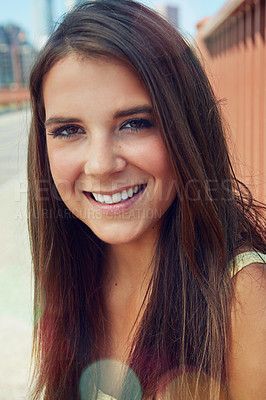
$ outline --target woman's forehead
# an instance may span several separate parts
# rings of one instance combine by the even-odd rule
[[[130,68],[117,60],[97,58],[81,58],[71,54],[58,61],[45,76],[43,82],[43,96],[45,108],[49,118],[59,111],[61,116],[63,111],[69,113],[75,110],[79,114],[83,109],[89,114],[94,110],[98,112],[100,107],[102,115],[110,115],[122,110],[139,107],[143,107],[152,109],[151,100],[145,86],[136,73]]]

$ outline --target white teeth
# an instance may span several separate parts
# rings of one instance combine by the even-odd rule
[[[118,193],[113,194],[112,197],[113,203],[117,203],[121,201],[121,193],[118,192]]]
[[[121,192],[118,192],[112,195],[102,195],[98,193],[92,193],[93,196],[96,201],[103,204],[113,204],[118,203],[122,201],[124,201],[131,197],[139,191],[142,186],[138,185],[135,186]]]
[[[112,198],[110,195],[103,195],[103,199],[105,203],[110,204],[112,204],[113,203]]]
[[[123,190],[122,193],[121,198],[122,196],[122,200],[126,200],[128,198],[128,194],[126,190]]]
[[[98,194],[98,201],[102,203],[104,202],[104,199],[102,195],[100,194]]]
[[[92,193],[92,194],[96,201],[99,201],[99,195],[96,193]]]

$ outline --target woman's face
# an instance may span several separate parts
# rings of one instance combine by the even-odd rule
[[[86,224],[103,241],[112,244],[127,243],[141,239],[146,235],[158,235],[161,218],[173,201],[175,196],[174,174],[153,113],[150,97],[137,75],[127,66],[115,60],[102,58],[82,58],[73,54],[57,62],[46,75],[43,82],[43,94],[46,117],[46,129],[48,153],[51,171],[55,184],[62,199],[71,212]]]

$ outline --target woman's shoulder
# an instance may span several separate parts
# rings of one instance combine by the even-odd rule
[[[249,400],[266,399],[266,308],[266,259],[258,259],[258,262],[252,262],[244,265],[234,277],[234,298],[232,307],[231,324],[231,347],[228,359],[229,365],[229,386],[230,398],[238,400],[239,399],[248,398]]]
[[[258,252],[248,251],[237,255],[235,259],[235,266],[233,278],[234,282],[234,295],[232,311],[232,318],[234,322],[231,328],[237,327],[238,334],[241,334],[242,329],[247,323],[246,329],[259,334],[263,333],[265,346],[266,344],[266,255]]]
[[[266,317],[266,254],[254,251],[245,251],[238,254],[234,259],[234,261],[231,266],[232,275],[234,282],[234,295],[233,308],[239,312],[250,311],[250,315],[257,317],[260,315],[260,309],[262,312],[265,319]]]
[[[245,265],[234,275],[234,307],[239,311],[249,310],[251,314],[249,315],[259,316],[261,309],[265,318],[266,316],[266,261],[261,260],[260,262],[252,262]],[[261,303],[261,307],[259,307],[259,303]],[[252,311],[255,313],[253,315]]]

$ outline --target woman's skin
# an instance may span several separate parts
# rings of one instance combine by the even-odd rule
[[[43,93],[46,115],[46,129],[48,153],[52,175],[61,197],[69,209],[88,226],[100,239],[109,244],[107,252],[107,268],[108,274],[105,278],[105,297],[113,341],[108,347],[108,357],[126,360],[128,336],[143,300],[149,278],[149,268],[160,227],[161,218],[171,204],[176,194],[173,171],[152,111],[151,101],[142,83],[134,72],[120,62],[106,59],[82,58],[75,55],[70,55],[56,63],[45,77],[43,84]],[[113,204],[101,204],[92,198],[91,193],[118,197],[131,187],[130,199]],[[134,188],[142,188],[141,193],[132,196]]]
[[[48,153],[52,175],[60,195],[68,208],[91,229],[100,239],[108,244],[106,260],[107,273],[104,283],[104,293],[111,338],[108,348],[103,350],[103,357],[126,361],[134,331],[131,331],[144,298],[150,276],[152,258],[159,232],[162,217],[176,196],[174,174],[152,111],[151,101],[143,85],[134,71],[121,62],[104,58],[87,58],[71,54],[56,63],[46,75],[43,84],[43,95],[46,114],[46,129]],[[231,350],[228,363],[230,400],[266,400],[266,309],[266,272],[262,264],[251,264],[234,277],[236,294],[232,312]],[[99,195],[113,196],[117,204],[101,204]],[[129,195],[129,199],[119,203],[120,196]],[[98,202],[91,197],[92,191],[98,198]],[[134,188],[141,191],[133,197]],[[105,199],[110,203],[111,197]]]
[[[228,367],[229,379],[229,387],[230,399],[235,400],[266,400],[266,264],[253,263],[241,270],[233,279],[235,280],[235,297],[232,310],[231,347],[231,351],[229,355],[229,363]]]

